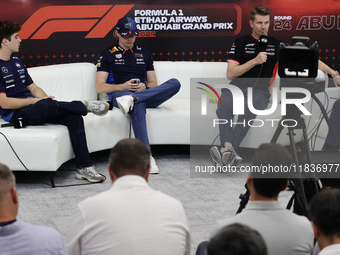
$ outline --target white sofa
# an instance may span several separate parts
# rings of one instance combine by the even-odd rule
[[[55,171],[65,162],[75,157],[74,156],[67,128],[61,125],[56,125],[48,124],[39,126],[30,126],[20,129],[15,129],[11,127],[0,128],[0,132],[7,137],[9,144],[4,137],[0,135],[0,161],[6,164],[13,170],[25,170],[24,164],[29,170],[36,171]],[[95,89],[95,80],[96,66],[90,63],[78,63],[76,64],[66,64],[28,68],[29,73],[36,84],[45,90],[48,95],[54,95],[57,100],[71,101],[72,100],[97,100],[98,95]],[[93,152],[110,148],[114,146],[117,141],[129,135],[129,121],[127,116],[123,116],[118,109],[114,109],[106,115],[101,117],[89,113],[84,119],[86,134],[89,151]],[[21,159],[22,163],[18,160],[17,156]],[[5,123],[2,119],[0,123]],[[13,148],[12,151],[9,142]],[[17,157],[13,151],[16,151]]]
[[[202,81],[206,78],[220,78],[220,82],[227,82],[225,78],[227,66],[227,62],[159,62],[155,61],[155,68],[157,79],[159,84],[171,78],[177,78],[181,84],[181,88],[178,94],[160,106],[154,109],[147,109],[147,122],[150,145],[165,144],[191,144],[210,145],[218,134],[218,128],[212,128],[212,121],[216,116],[216,106],[208,106],[208,114],[206,119],[202,119],[201,116],[190,115],[190,108],[200,107],[202,91],[197,89],[194,78]],[[55,171],[65,162],[75,157],[74,156],[66,126],[56,125],[42,125],[40,126],[31,126],[21,129],[15,129],[11,127],[0,128],[0,162],[7,164],[13,170],[25,170],[23,164],[31,171]],[[28,68],[28,71],[37,85],[43,88],[47,94],[55,96],[56,100],[70,101],[75,100],[96,100],[99,96],[95,89],[96,66],[90,63],[74,63]],[[121,139],[129,137],[130,131],[130,118],[122,114],[119,109],[115,108],[106,115],[99,118],[91,113],[84,117],[85,127],[89,151],[93,152],[112,148]],[[269,142],[277,127],[268,126],[261,128],[251,128],[240,147],[255,148],[264,142]],[[278,106],[277,111],[270,116],[258,116],[258,118],[281,118]],[[285,145],[290,144],[287,135],[281,135],[279,142]],[[0,124],[6,123],[1,119]],[[216,144],[220,144],[218,139]]]

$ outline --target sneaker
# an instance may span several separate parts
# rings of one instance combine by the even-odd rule
[[[237,151],[234,151],[235,157],[234,161],[233,166],[236,166],[240,164],[241,163],[243,159],[235,152]]]
[[[106,179],[103,176],[96,172],[95,167],[96,166],[92,166],[83,168],[77,170],[76,174],[76,178],[79,179],[85,179],[89,181],[90,182],[102,182]]]
[[[157,174],[159,173],[159,169],[157,165],[156,164],[155,160],[151,155],[150,157],[150,167],[151,165],[150,173],[153,174]]]
[[[110,105],[105,101],[93,101],[87,102],[89,101],[84,101],[84,103],[87,108],[89,112],[91,112],[96,115],[101,116],[105,115],[109,111]]]
[[[239,156],[233,148],[228,146],[229,147],[224,148],[221,148],[222,154],[222,159],[223,163],[227,166],[232,165],[232,166],[236,166],[241,163],[243,159]],[[232,160],[231,158],[232,156]]]
[[[238,155],[232,147],[228,147],[224,148],[225,147],[218,148],[217,146],[213,146],[210,150],[210,154],[212,161],[215,166],[219,165],[222,166],[228,166],[230,165],[235,166],[242,162],[242,158]]]
[[[218,165],[222,167],[222,166],[227,165],[227,166],[233,163],[234,158],[234,154],[226,148],[221,147],[221,148],[216,147],[218,146],[213,146],[210,150],[210,156],[214,165],[217,166],[219,166]]]
[[[124,96],[123,96],[116,98],[117,103],[121,111],[124,115],[126,115],[130,112],[129,111],[133,109],[134,101],[132,96],[130,95],[126,95]]]

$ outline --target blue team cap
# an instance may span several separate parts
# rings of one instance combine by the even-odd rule
[[[137,29],[135,21],[132,18],[128,17],[124,17],[120,19],[119,19],[117,24],[116,27],[117,30],[122,37],[124,37],[130,35],[139,35],[139,33]]]

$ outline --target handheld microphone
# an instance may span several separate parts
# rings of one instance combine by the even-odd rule
[[[261,35],[258,41],[259,43],[260,48],[260,52],[266,52],[266,50],[268,43],[268,37],[265,35]],[[257,78],[254,85],[253,84],[253,88],[255,87],[260,76],[262,72],[263,64],[261,64],[261,65],[258,77]]]
[[[259,43],[260,49],[261,52],[266,51],[266,50],[268,43],[268,37],[264,35],[261,35],[259,39]]]

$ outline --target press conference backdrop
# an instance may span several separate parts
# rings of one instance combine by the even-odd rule
[[[115,43],[114,27],[118,19],[126,15],[135,19],[138,27],[141,32],[137,40],[137,44],[150,50],[155,61],[226,61],[228,52],[233,41],[236,37],[251,33],[249,23],[249,11],[256,5],[264,4],[272,10],[271,25],[269,34],[285,42],[290,42],[292,36],[309,36],[312,42],[317,41],[320,48],[320,59],[333,68],[339,71],[340,59],[340,16],[338,11],[340,7],[340,1],[334,0],[283,0],[260,1],[240,0],[208,1],[199,0],[163,1],[145,0],[127,1],[105,0],[0,0],[0,16],[2,20],[6,19],[21,23],[23,28],[19,35],[23,39],[20,51],[17,55],[22,58],[28,67],[63,63],[84,62],[97,62],[100,52],[104,49]]]

